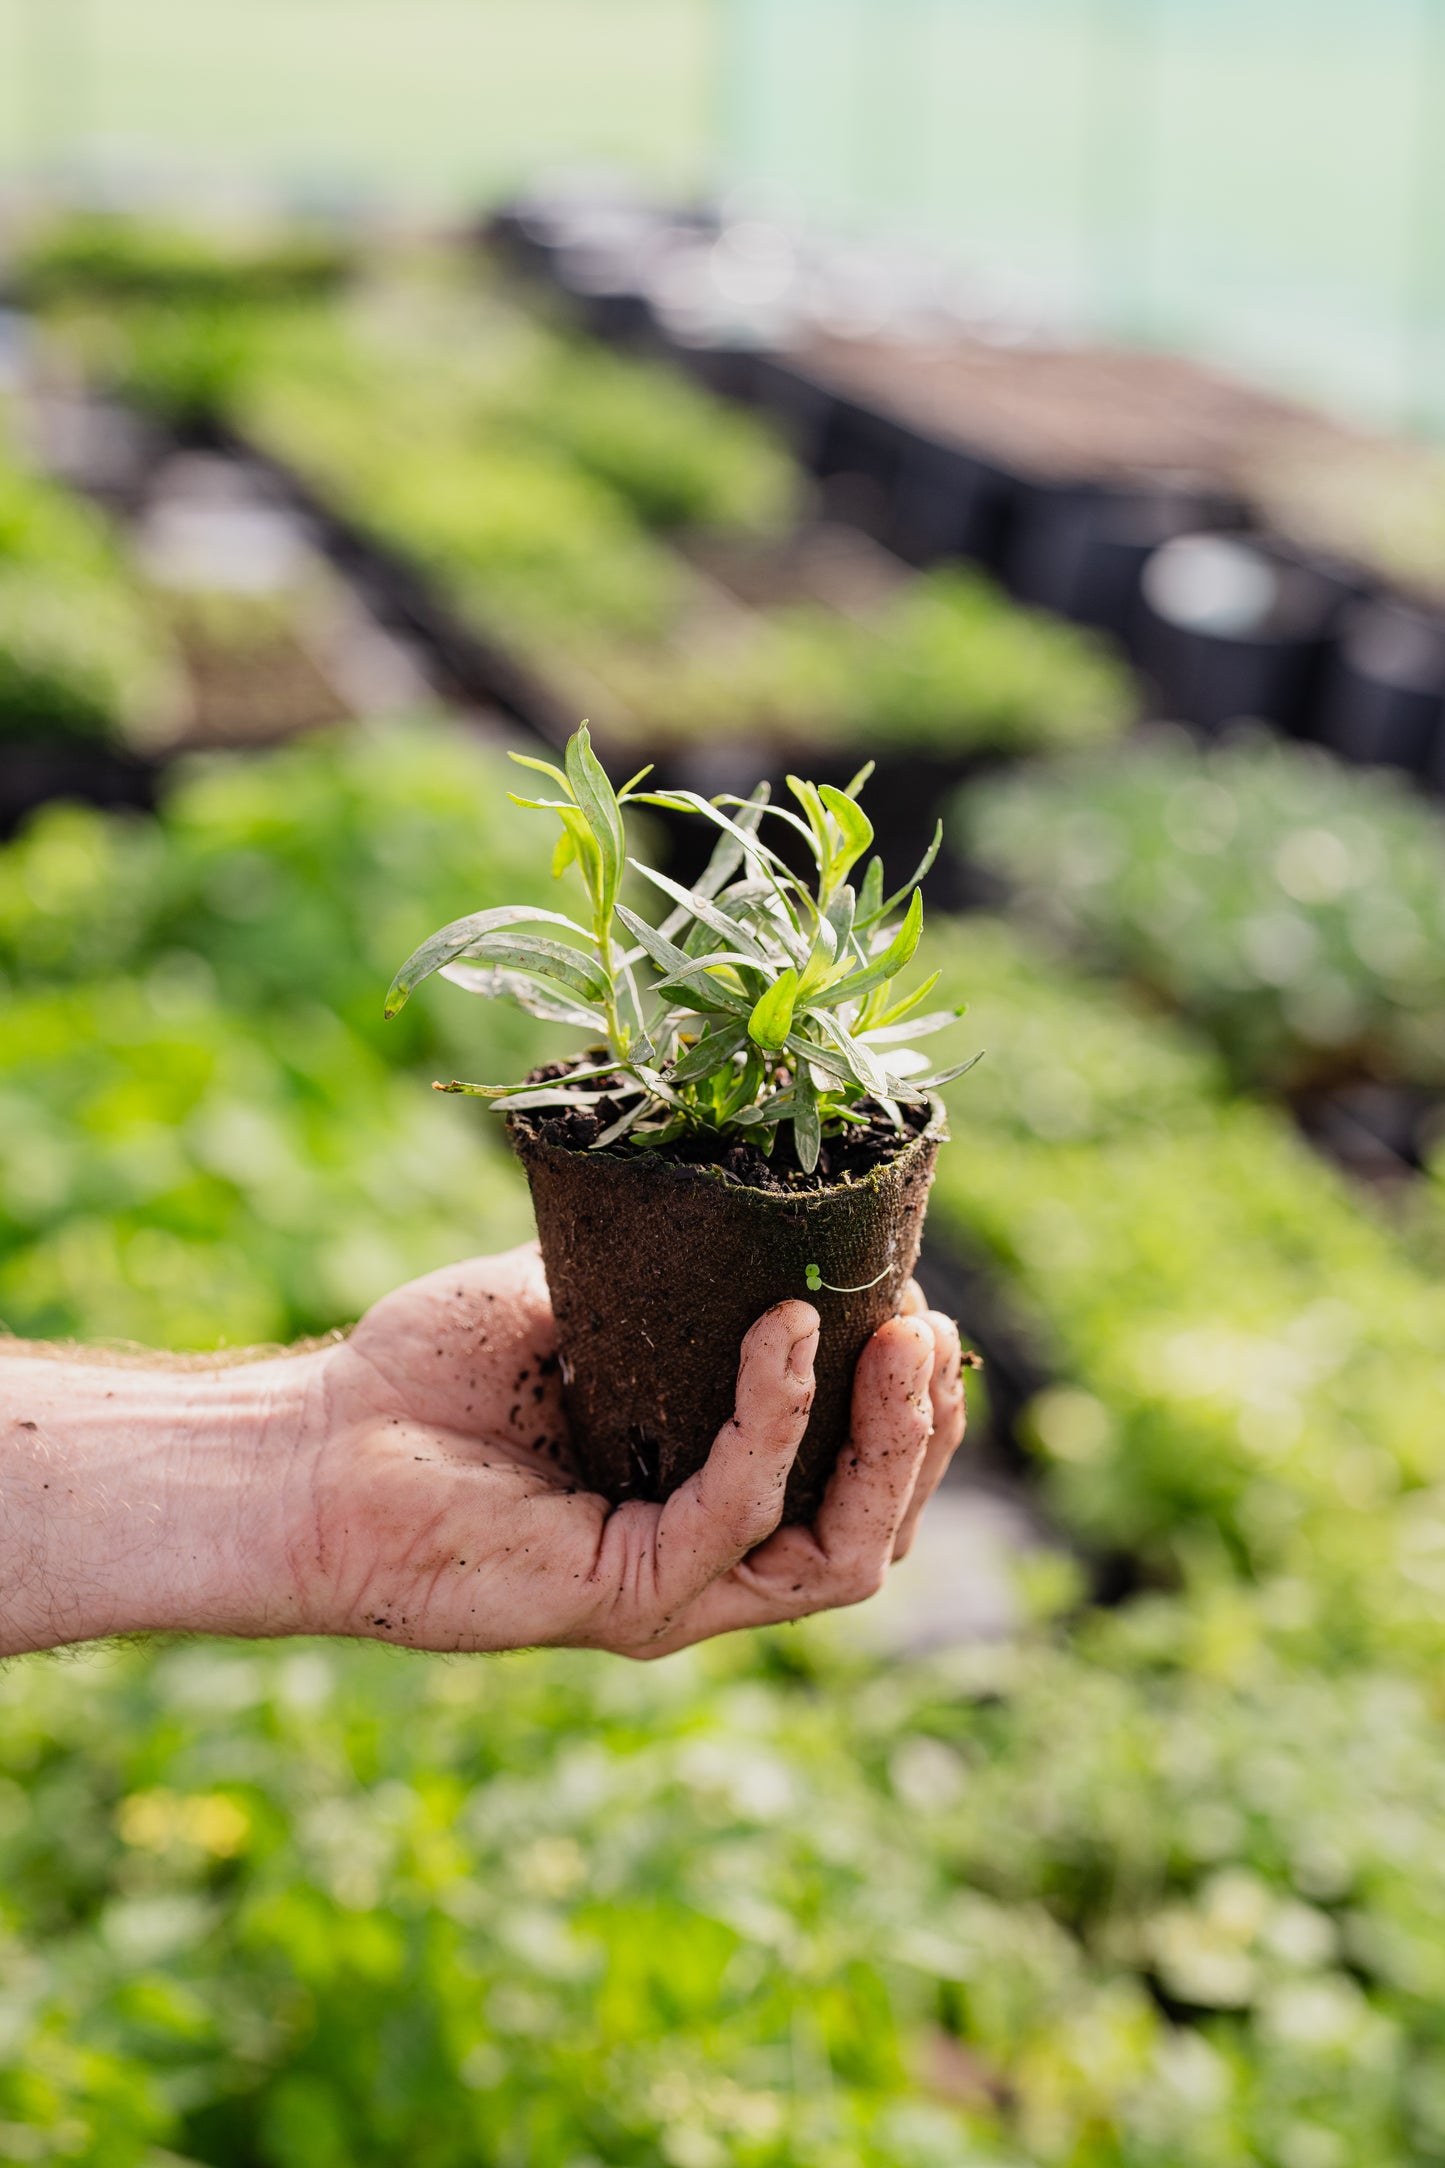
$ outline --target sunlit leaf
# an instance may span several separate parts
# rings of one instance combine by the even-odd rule
[[[748,1024],[749,1036],[761,1047],[775,1051],[783,1047],[792,1024],[794,1006],[799,984],[798,972],[791,968],[782,973],[758,1000],[752,1011]]]

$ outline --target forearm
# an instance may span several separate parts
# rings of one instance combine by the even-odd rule
[[[305,1354],[202,1370],[111,1362],[12,1344],[0,1351],[0,1655],[123,1633],[157,1630],[263,1633],[296,1630],[285,1509],[318,1380],[318,1358]]]

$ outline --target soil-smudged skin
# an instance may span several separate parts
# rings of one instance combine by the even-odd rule
[[[528,1174],[557,1328],[565,1399],[576,1451],[588,1482],[614,1500],[665,1497],[698,1468],[732,1409],[739,1344],[758,1316],[778,1301],[796,1297],[815,1303],[822,1321],[813,1412],[788,1485],[784,1520],[811,1522],[847,1431],[852,1374],[867,1339],[898,1307],[916,1261],[941,1130],[924,1112],[903,1138],[880,1122],[832,1154],[826,1179],[803,1177],[780,1153],[775,1167],[751,1146],[726,1145],[713,1163],[626,1147],[596,1153],[586,1148],[603,1124],[588,1109],[559,1116],[537,1111],[508,1116],[512,1140]],[[809,1291],[808,1265],[817,1264],[824,1287]]]

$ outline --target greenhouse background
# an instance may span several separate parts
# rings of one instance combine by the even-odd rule
[[[569,1029],[433,981],[386,1021],[395,967],[442,921],[560,895],[506,754],[555,757],[584,713],[608,768],[706,792],[858,776],[891,884],[921,860],[923,973],[980,1065],[953,1082],[919,1276],[978,1352],[967,1439],[905,1558],[871,1602],[638,1666],[575,1648],[450,1656],[341,1638],[143,1638],[15,1659],[0,1672],[0,2161],[166,2168],[1429,2168],[1445,2161],[1445,457],[1438,447],[1438,1],[1010,0],[0,0],[0,1331],[130,1362],[336,1339],[408,1277],[528,1238],[527,1186],[493,1116],[434,1080],[513,1077],[576,1048]],[[631,838],[693,880],[700,822],[666,804],[629,816]]]
[[[465,208],[555,164],[607,162],[644,175],[673,195],[737,187],[771,212],[939,253],[1029,320],[1189,349],[1383,418],[1445,428],[1445,163],[1437,122],[1445,92],[1445,24],[1437,0],[544,0],[208,0],[5,0],[0,10],[0,173],[124,192],[201,181],[221,193],[276,189],[301,202]]]

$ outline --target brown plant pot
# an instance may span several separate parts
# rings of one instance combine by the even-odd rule
[[[916,1259],[942,1130],[941,1108],[927,1129],[867,1174],[811,1191],[777,1192],[749,1188],[719,1167],[678,1163],[661,1154],[590,1152],[545,1142],[527,1114],[508,1117],[511,1138],[529,1179],[558,1334],[565,1400],[575,1449],[587,1483],[615,1501],[664,1498],[704,1463],[717,1431],[732,1413],[740,1341],[768,1308],[790,1297],[813,1302],[822,1317],[813,1410],[787,1488],[784,1519],[811,1522],[848,1431],[853,1370],[868,1339],[898,1308]],[[807,1265],[817,1264],[823,1280],[856,1293],[807,1290]]]

